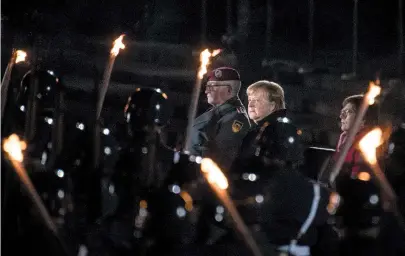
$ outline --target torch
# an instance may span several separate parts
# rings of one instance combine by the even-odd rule
[[[125,46],[122,41],[125,35],[120,35],[114,42],[110,54],[109,59],[105,67],[102,80],[98,89],[98,95],[96,105],[96,112],[94,129],[93,146],[93,166],[97,168],[99,160],[100,134],[99,128],[100,130],[99,122],[103,105],[108,88],[111,75],[115,60],[119,53],[120,49],[125,49]]]
[[[232,200],[226,190],[228,187],[228,181],[226,177],[221,170],[214,161],[209,158],[203,158],[201,161],[201,170],[212,189],[228,211],[231,217],[234,222],[236,229],[241,234],[243,239],[249,248],[252,252],[254,256],[261,256],[262,254],[259,248],[250,231],[244,222],[242,218],[236,208]]]
[[[396,202],[397,198],[396,194],[386,177],[378,163],[376,153],[376,149],[384,143],[382,137],[383,133],[380,128],[375,128],[364,136],[359,142],[358,146],[363,157],[366,162],[370,167],[374,174],[383,194],[386,198],[394,213],[401,227],[405,232],[405,222],[398,210]]]
[[[193,90],[189,111],[188,116],[188,122],[185,141],[185,151],[189,151],[190,148],[192,128],[194,123],[194,120],[196,115],[199,98],[201,90],[201,83],[204,76],[207,72],[207,67],[210,63],[210,58],[215,56],[222,51],[219,49],[215,50],[211,53],[208,49],[206,49],[200,53],[200,66],[198,71],[194,89]]]
[[[352,145],[356,135],[360,128],[364,117],[369,106],[375,103],[375,98],[379,95],[381,91],[381,87],[379,85],[379,81],[375,82],[370,82],[368,91],[364,97],[363,96],[363,101],[360,108],[357,112],[356,117],[353,124],[348,133],[346,141],[343,146],[342,150],[339,153],[337,161],[333,165],[330,177],[330,183],[333,184],[340,171],[345,159],[348,152]]]
[[[108,88],[111,75],[112,71],[115,61],[116,58],[119,53],[120,49],[125,49],[125,46],[122,41],[124,36],[125,35],[121,35],[114,41],[113,46],[113,47],[110,52],[110,56],[107,64],[104,71],[103,78],[101,82],[99,95],[97,103],[96,116],[96,120],[99,120],[101,114],[102,108],[104,101]]]
[[[1,85],[1,117],[3,117],[5,107],[7,100],[8,91],[9,85],[11,79],[11,75],[14,65],[14,64],[25,61],[26,56],[27,56],[26,52],[25,52],[21,50],[13,50],[11,58],[6,68]]]
[[[34,207],[40,215],[41,219],[49,230],[50,230],[56,239],[57,246],[62,250],[65,255],[69,255],[68,251],[66,246],[60,238],[58,231],[48,212],[30,179],[24,166],[24,157],[22,151],[26,149],[27,145],[25,141],[21,141],[15,133],[6,138],[3,144],[3,149],[5,153],[6,158],[10,161],[12,168],[18,176],[23,186],[26,190],[30,199],[32,202]]]

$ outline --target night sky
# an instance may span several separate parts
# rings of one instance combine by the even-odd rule
[[[70,0],[58,1],[40,0],[23,3],[19,1],[2,0],[2,14],[4,39],[10,31],[18,30],[29,31],[38,31],[49,34],[65,33],[79,33],[97,36],[101,36],[123,32],[140,40],[150,38],[151,31],[168,31],[175,35],[160,39],[169,42],[198,44],[200,37],[200,19],[201,1],[197,0],[188,1],[184,0],[143,0],[139,1],[117,0],[111,1],[101,0]],[[383,1],[379,0],[359,0],[359,48],[363,51],[375,54],[385,54],[395,52],[398,39],[397,31],[398,4],[396,0]],[[339,49],[351,47],[351,23],[353,0],[327,0],[321,1],[315,0],[315,47],[320,49],[327,48],[335,48]],[[308,1],[286,0],[272,0],[275,11],[274,37],[286,42],[294,44],[303,44],[307,42],[308,20]],[[226,34],[226,17],[225,8],[226,0],[208,0],[208,40],[214,43],[219,43],[221,35]],[[252,0],[250,5],[258,10],[258,24],[264,25],[265,17],[265,0]],[[236,10],[234,5],[234,15]]]

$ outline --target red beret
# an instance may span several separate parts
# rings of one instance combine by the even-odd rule
[[[238,72],[235,69],[227,67],[221,67],[211,71],[208,78],[208,83],[211,84],[220,84],[221,82],[236,81],[240,82],[240,76]]]

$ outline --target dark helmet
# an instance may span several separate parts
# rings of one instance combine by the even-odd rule
[[[405,179],[405,123],[402,123],[400,127],[393,132],[390,137],[388,147],[388,154],[386,164],[386,173],[391,183],[395,188],[402,186],[401,184]]]
[[[146,126],[162,126],[166,125],[169,120],[170,116],[170,107],[167,94],[161,91],[161,89],[155,88],[141,88],[137,87],[135,91],[129,98],[124,110],[126,123],[130,125],[130,127],[133,131],[142,129]]]
[[[33,88],[33,85],[37,84],[35,95],[35,99],[37,103],[37,107],[38,113],[45,112],[47,113],[52,112],[59,106],[60,102],[60,95],[64,88],[59,77],[55,75],[54,71],[48,70],[44,70],[42,69],[34,72],[34,78],[32,75],[32,71],[28,71],[24,76],[22,80],[21,85],[20,91],[17,100],[17,104],[18,108],[22,111],[27,108],[27,104],[29,104],[29,98],[30,92]]]

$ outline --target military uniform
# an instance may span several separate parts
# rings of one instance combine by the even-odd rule
[[[242,140],[250,128],[250,123],[245,108],[239,98],[237,96],[230,99],[221,105],[212,108],[208,111],[196,118],[194,122],[191,138],[190,154],[205,157],[209,157],[215,160],[222,168],[227,169],[229,168],[239,149]]]

